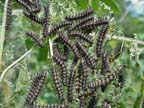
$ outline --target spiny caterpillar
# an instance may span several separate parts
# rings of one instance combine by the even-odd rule
[[[12,0],[8,0],[7,8],[6,17],[6,27],[5,25],[6,30],[9,30],[12,22]]]
[[[82,52],[83,56],[85,56],[91,64],[92,68],[95,68],[96,66],[96,64],[95,59],[91,58],[93,57],[91,56],[90,55],[88,52],[80,42],[77,42],[78,49],[79,47]]]
[[[108,32],[108,28],[109,26],[107,24],[106,26],[102,26],[102,27],[99,33],[96,45],[96,51],[97,57],[100,57],[102,54],[103,52],[103,48],[102,50],[103,46],[103,43],[106,36],[107,30]]]
[[[55,68],[55,64],[53,64],[52,73],[52,75],[55,87],[58,94],[60,100],[63,101],[64,101],[64,97],[63,90],[59,76]]]
[[[110,64],[108,58],[108,54],[109,56],[108,52],[104,51],[106,52],[103,52],[102,57],[102,65],[101,72],[104,74],[108,72],[110,72]]]
[[[43,19],[45,18],[39,18],[36,14],[32,13],[31,13],[28,11],[24,11],[24,13],[23,11],[24,15],[33,21],[39,24],[43,24],[45,20]]]
[[[96,88],[102,86],[106,86],[104,85],[109,84],[113,79],[114,81],[114,79],[117,75],[121,73],[121,72],[125,67],[125,65],[121,65],[119,66],[118,66],[116,70],[112,73],[108,75],[103,79],[99,80],[96,80],[96,81],[89,84],[88,87],[91,88]]]
[[[75,86],[75,90],[78,95],[80,93],[81,85],[81,81],[80,83],[81,74],[79,69],[76,77]]]
[[[66,61],[67,59],[68,58],[64,55],[62,55],[58,49],[57,45],[53,45],[53,49],[54,55],[55,55],[61,59],[61,60]]]
[[[73,96],[74,84],[76,77],[75,79],[76,75],[76,70],[75,66],[77,62],[76,58],[75,57],[72,63],[69,77],[68,84],[68,93],[67,98],[68,96],[68,101],[72,102],[73,100]]]
[[[31,8],[31,12],[36,13],[40,12],[41,11],[40,0],[34,0],[33,7]]]
[[[72,49],[76,57],[79,58],[80,57],[77,47],[72,43],[71,42],[64,34],[60,32],[59,35],[60,39],[67,45]]]
[[[67,85],[67,72],[66,65],[60,58],[55,55],[54,54],[53,58],[56,63],[60,66],[62,71],[61,72],[61,76],[63,84],[63,85]]]
[[[24,0],[15,0],[20,4],[25,8],[27,8],[25,9],[31,13],[36,13],[40,12],[41,9],[39,4],[39,0],[35,0],[35,2],[28,1]]]
[[[50,13],[49,6],[47,6],[43,9],[45,9],[45,16],[43,26],[43,35],[45,38],[48,31],[50,20],[49,22],[50,18]]]
[[[47,76],[47,72],[42,72],[40,73],[39,73],[33,78],[31,88],[28,93],[26,97],[24,105],[27,106],[28,106],[32,105],[37,98],[39,96],[42,89]]]
[[[44,45],[43,41],[33,32],[31,31],[32,32],[27,32],[26,35],[30,37],[41,47],[45,46]]]
[[[25,9],[31,12],[31,7],[30,6],[26,1],[22,0],[15,0],[24,7],[27,8]]]
[[[30,93],[27,97],[27,100],[24,105],[28,108],[69,108],[69,104],[71,108],[93,108],[97,107],[98,97],[99,91],[95,91],[100,87],[104,87],[116,78],[116,76],[120,76],[118,80],[121,84],[123,76],[119,75],[125,66],[121,65],[115,69],[113,73],[109,73],[111,72],[111,62],[117,57],[117,53],[112,54],[108,54],[103,47],[104,46],[104,42],[109,25],[109,21],[106,19],[101,19],[95,20],[95,16],[91,16],[94,11],[92,8],[88,9],[75,15],[66,16],[64,21],[53,25],[50,21],[50,14],[49,5],[44,7],[44,17],[37,17],[39,11],[37,7],[41,8],[40,5],[39,0],[33,0],[28,4],[28,0],[23,3],[27,4],[28,8],[26,6],[26,11],[24,12],[25,16],[39,24],[41,24],[43,37],[46,37],[45,40],[50,37],[52,37],[53,43],[52,47],[53,49],[52,63],[53,61],[52,70],[52,75],[54,86],[55,84],[56,91],[60,100],[60,104],[46,104],[42,105],[36,103],[36,99],[39,94],[37,93],[34,98]],[[93,33],[95,28],[100,26],[101,27],[96,44],[96,51],[91,54],[89,51],[91,51],[92,45],[95,41],[91,38],[89,33]],[[43,47],[43,41],[36,36],[34,32],[25,33],[32,38],[39,46]],[[96,74],[101,77],[103,77],[98,80],[94,80]],[[32,86],[33,90],[37,89],[37,82]],[[40,77],[32,80],[35,81],[40,80]],[[76,106],[71,105],[76,101]],[[99,73],[91,73],[91,71]],[[99,68],[102,62],[102,67]],[[58,71],[60,67],[61,71]],[[104,72],[107,72],[105,76]],[[67,93],[66,95],[63,93]],[[32,101],[31,99],[32,96]]]
[[[71,20],[69,21],[74,20],[82,19],[91,15],[94,11],[92,8],[90,8],[86,10],[81,12],[74,15],[66,16],[65,19],[67,20]]]
[[[93,41],[90,36],[87,35],[79,31],[73,31],[67,34],[70,36],[75,36],[79,37],[79,38],[84,40],[91,44],[93,44]]]
[[[80,25],[79,28],[81,30],[90,30],[88,29],[92,30],[99,26],[103,25],[107,25],[109,22],[106,20],[99,20],[95,21],[89,22],[85,24],[84,23],[81,27]]]
[[[120,47],[118,48],[114,51],[115,52],[110,55],[109,56],[108,58],[109,62],[112,62],[119,57],[123,49]]]
[[[87,90],[87,82],[88,74],[87,65],[84,59],[82,57],[80,64],[81,68],[81,72],[82,76],[81,74],[81,80],[82,90],[85,91]]]
[[[80,27],[78,26],[82,26],[84,24],[88,23],[89,21],[93,21],[94,19],[94,17],[92,16],[88,17],[85,17],[87,18],[82,19],[78,22],[77,23],[72,25],[72,27],[68,30],[71,31],[75,29]]]
[[[45,34],[48,35],[48,36],[53,34],[57,33],[58,30],[64,27],[66,27],[72,24],[71,22],[61,22],[61,23],[53,25],[50,30],[50,31]]]

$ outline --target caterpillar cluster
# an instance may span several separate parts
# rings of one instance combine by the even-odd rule
[[[40,87],[42,87],[43,82],[42,82],[41,78],[35,78],[31,85],[32,89],[26,97],[25,106],[29,108],[30,104],[32,108],[69,108],[95,108],[97,104],[98,98],[99,100],[97,89],[103,87],[105,87],[116,78],[119,77],[119,82],[123,82],[121,80],[120,72],[124,71],[125,65],[121,65],[114,69],[111,65],[114,61],[119,56],[121,52],[117,51],[113,53],[107,53],[106,49],[104,49],[104,44],[109,27],[109,20],[105,18],[97,18],[92,14],[95,14],[93,9],[89,8],[86,10],[80,12],[73,15],[65,16],[61,22],[53,24],[50,20],[50,14],[49,4],[43,8],[45,14],[41,17],[38,16],[38,14],[41,10],[40,0],[17,0],[19,4],[21,4],[24,8],[24,15],[37,24],[40,24],[42,28],[42,34],[45,41],[43,41],[32,31],[25,33],[30,37],[41,47],[44,47],[44,42],[51,37],[53,38],[53,44],[52,49],[53,47],[52,66],[52,70],[51,75],[53,79],[54,86],[58,95],[59,99],[61,103],[59,104],[49,104],[41,105],[36,103],[37,96],[39,95]],[[96,35],[95,27],[96,28],[100,29],[97,39],[92,35],[93,31]],[[74,102],[78,102],[77,107],[73,107],[70,105],[75,103]],[[93,54],[89,54],[89,49],[93,47]],[[67,66],[71,60],[72,61],[71,66],[69,64],[70,70]],[[96,75],[101,75],[102,78],[97,79]],[[65,91],[67,91],[66,93],[65,95]],[[59,71],[60,68],[60,73]],[[37,89],[38,86],[38,91]]]
[[[88,52],[81,43],[78,42],[77,45],[80,50],[81,50],[83,55],[86,59],[86,61],[87,59],[90,64],[92,68],[95,68],[96,64],[95,59],[91,58],[93,57],[91,56],[90,55]]]

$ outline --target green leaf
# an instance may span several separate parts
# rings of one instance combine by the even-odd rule
[[[28,39],[25,40],[26,46],[27,49],[33,48],[31,47],[35,44],[34,43],[32,40]]]
[[[38,58],[37,56],[38,61],[46,61],[47,60],[48,52],[48,47],[45,46],[44,48],[39,48],[38,53]]]
[[[101,0],[101,1],[111,8],[114,12],[120,12],[120,9],[118,3],[117,4],[116,0]]]
[[[75,0],[76,4],[77,4],[77,8],[82,9],[86,9],[87,8],[89,3],[88,0]]]
[[[134,108],[142,108],[143,99],[144,95],[144,79],[140,80],[142,81],[141,86],[140,94],[138,94],[137,98],[134,105]]]
[[[98,10],[99,6],[99,0],[95,1],[96,0],[93,0],[91,4],[92,4],[92,8],[95,10]]]

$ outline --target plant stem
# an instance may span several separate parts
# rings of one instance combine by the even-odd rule
[[[29,55],[32,51],[32,49],[29,50],[19,58],[6,68],[2,73],[0,77],[0,83],[1,83],[4,77],[11,68],[13,67],[19,62]]]
[[[110,39],[117,40],[124,41],[132,43],[135,43],[140,45],[144,45],[144,41],[142,41],[131,38],[120,36],[113,35],[113,36],[108,35],[106,36]]]
[[[0,70],[1,72],[2,60],[3,49],[5,37],[5,29],[6,21],[7,9],[8,1],[10,0],[5,0],[5,3],[3,16],[2,25],[0,37]]]

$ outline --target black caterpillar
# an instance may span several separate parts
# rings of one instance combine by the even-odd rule
[[[112,62],[119,57],[123,49],[120,47],[116,49],[113,54],[109,55],[108,60],[109,58],[109,62]]]
[[[96,51],[97,57],[99,57],[103,54],[103,50],[102,47],[103,49],[103,44],[105,37],[106,39],[106,34],[108,30],[108,27],[110,26],[102,26],[102,27],[99,33],[96,45]]]
[[[72,24],[71,22],[62,22],[58,24],[54,24],[51,28],[50,31],[45,34],[48,35],[48,36],[53,34],[57,33],[58,30],[64,27],[66,27]]]
[[[90,63],[92,68],[94,68],[95,70],[96,64],[96,60],[91,57],[93,56],[90,56],[90,54],[88,52],[80,42],[77,42],[78,49],[79,47],[82,52],[83,56],[85,56],[86,59],[87,57],[87,59]]]
[[[125,67],[125,65],[122,65],[118,66],[116,70],[112,73],[106,76],[105,78],[100,80],[96,80],[96,81],[89,84],[88,87],[91,88],[95,88],[107,85],[108,84],[112,81],[113,81],[116,76],[122,72],[122,71]]]
[[[44,20],[45,18],[43,25],[43,36],[46,37],[48,35],[46,35],[48,31],[49,26],[50,24],[49,25],[50,21],[50,13],[49,6],[47,6],[43,9],[45,9],[45,16]]]
[[[39,24],[43,25],[45,21],[45,19],[43,18],[39,18],[36,14],[32,13],[31,13],[28,11],[24,11],[24,13],[23,11],[24,15],[33,21]]]
[[[81,77],[81,73],[79,69],[76,77],[75,85],[75,89],[76,93],[80,94],[78,93],[80,93],[81,85],[80,79]]]
[[[33,78],[31,88],[28,93],[26,97],[24,105],[27,106],[31,106],[40,94],[40,93],[42,89],[47,76],[47,72],[42,72],[38,74]]]
[[[15,0],[20,4],[27,10],[31,13],[36,13],[40,12],[41,8],[40,7],[39,0],[34,0],[34,2],[30,1],[20,0]]]
[[[24,7],[27,8],[25,9],[31,12],[31,8],[29,3],[31,2],[27,3],[26,1],[22,0],[15,0]]]
[[[67,85],[67,71],[65,63],[58,57],[55,55],[54,54],[53,58],[56,63],[60,66],[62,71],[61,72],[61,76],[63,84],[63,85]]]
[[[60,32],[59,35],[60,39],[73,50],[74,53],[77,58],[81,58],[80,57],[77,47],[67,38],[64,34]]]
[[[32,32],[27,32],[26,35],[30,37],[41,47],[45,46],[44,45],[43,41],[33,32],[31,31]]]
[[[74,15],[66,16],[65,19],[68,20],[75,20],[82,19],[86,17],[91,15],[94,11],[91,7],[90,9],[84,11],[76,14]]]
[[[109,56],[108,52],[105,51],[102,55],[102,64],[101,73],[104,73],[102,74],[110,72],[110,65],[108,57]]]
[[[82,19],[78,22],[77,23],[72,25],[72,27],[68,30],[71,31],[75,29],[78,28],[84,24],[85,24],[91,21],[94,21],[94,17],[92,16],[88,17],[87,17],[83,19]]]
[[[80,25],[79,28],[81,30],[92,30],[99,26],[104,25],[110,24],[109,23],[109,21],[105,20],[98,20],[96,21],[89,22],[85,24],[84,23],[81,27]]]
[[[7,10],[6,17],[6,27],[5,25],[6,30],[9,30],[12,22],[12,0],[8,0]]]
[[[77,31],[73,31],[67,34],[70,36],[78,36],[79,38],[84,40],[91,44],[93,44],[93,41],[91,37],[81,32]]]
[[[81,83],[82,89],[84,92],[87,91],[87,82],[88,74],[87,65],[85,61],[86,60],[82,58],[80,63],[81,69],[81,81],[80,79]]]
[[[73,101],[73,95],[74,85],[76,77],[76,68],[75,68],[77,61],[75,57],[72,63],[69,77],[68,86],[68,93],[67,98],[68,96],[68,101],[71,102]]]
[[[54,65],[55,65],[54,63],[52,71],[52,75],[55,86],[57,92],[60,100],[63,101],[64,101],[64,97],[63,90],[59,76],[56,70]]]
[[[63,56],[58,49],[57,45],[54,45],[53,47],[53,51],[54,55],[55,55],[62,60],[65,61],[67,60],[67,58],[64,54]]]

